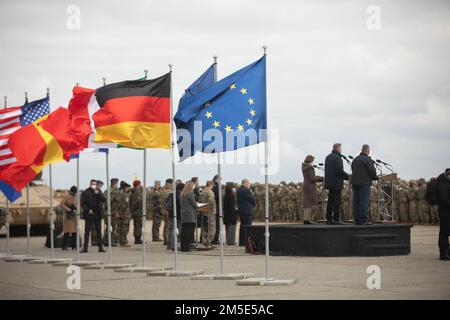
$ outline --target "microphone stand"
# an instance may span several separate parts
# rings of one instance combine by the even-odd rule
[[[325,187],[325,179],[323,176],[323,181],[321,185],[321,189],[322,195],[325,195],[323,198],[322,211],[322,219],[325,220],[326,220],[326,204],[328,200],[326,194]],[[319,163],[319,165],[313,165],[313,168],[315,168],[323,172],[324,172],[323,163]]]
[[[348,181],[349,193],[349,203],[350,217],[350,221],[353,222],[353,219],[351,218],[353,215],[353,195],[351,183],[351,179],[350,177]],[[348,158],[346,156],[342,155],[340,156],[346,161],[350,168],[351,171],[352,169],[352,161],[348,160],[349,157],[349,159],[353,160],[354,158],[350,154]],[[351,177],[351,174],[350,175]]]

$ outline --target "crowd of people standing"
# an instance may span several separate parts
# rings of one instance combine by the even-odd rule
[[[305,224],[313,224],[318,220],[324,219],[327,224],[343,224],[343,221],[351,221],[357,225],[369,225],[379,220],[377,208],[374,181],[378,179],[374,163],[370,156],[370,146],[363,145],[361,152],[351,163],[351,175],[344,170],[341,144],[335,144],[325,161],[324,177],[318,176],[315,171],[314,156],[308,155],[300,166],[304,182],[300,184],[282,183],[278,186],[269,185],[269,216],[271,220],[294,222],[302,219]],[[162,187],[160,181],[155,181],[154,186],[146,190],[147,211],[152,216],[152,241],[161,242],[170,250],[174,248],[174,232],[178,233],[182,251],[189,251],[199,243],[205,248],[213,249],[219,242],[219,190],[218,177],[216,176],[201,188],[198,177],[194,177],[185,183],[179,180],[167,179]],[[442,259],[448,259],[449,210],[450,168],[435,180],[437,200],[432,205],[426,198],[427,184],[423,178],[416,184],[410,183],[407,190],[402,179],[394,191],[396,195],[392,207],[398,222],[436,223],[439,219],[441,231],[439,238]],[[240,222],[239,235],[239,246],[245,245],[245,226],[251,225],[254,219],[263,220],[265,212],[264,191],[263,185],[256,183],[252,186],[247,179],[243,179],[240,185],[231,182],[225,183],[222,195],[222,217],[226,232],[226,244],[235,245],[238,217]],[[111,238],[113,246],[129,247],[128,238],[131,219],[133,222],[134,245],[142,244],[143,189],[140,181],[135,179],[132,186],[113,177],[110,182],[111,218]],[[87,252],[90,238],[92,244],[97,245],[100,252],[105,252],[104,245],[108,240],[108,232],[106,216],[106,192],[102,191],[103,181],[92,179],[89,187],[81,193],[81,218],[85,220],[84,239],[82,252]],[[73,246],[76,238],[76,187],[72,187],[64,194],[60,206],[63,212],[63,250]],[[177,226],[173,226],[174,205],[173,194],[174,182],[176,193]],[[104,219],[105,229],[102,237],[102,219]],[[160,228],[163,223],[162,240],[160,236]],[[198,227],[200,227],[200,237],[197,237]],[[282,192],[288,196],[283,200]],[[413,196],[422,195],[419,199]],[[352,197],[349,196],[350,186]]]

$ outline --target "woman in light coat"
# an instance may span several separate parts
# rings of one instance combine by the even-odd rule
[[[77,188],[73,185],[64,195],[61,201],[60,205],[63,210],[63,230],[64,234],[63,237],[62,250],[67,250],[70,241],[70,246],[75,250],[77,233],[76,222],[76,200]]]
[[[311,219],[312,207],[318,204],[317,192],[316,183],[323,181],[323,177],[317,176],[315,175],[315,171],[313,165],[314,160],[314,156],[308,155],[302,164],[302,172],[304,180],[303,183],[303,202],[304,214],[303,216],[304,224],[312,224]]]

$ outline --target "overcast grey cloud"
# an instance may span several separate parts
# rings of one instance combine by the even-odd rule
[[[261,45],[268,45],[268,89],[269,127],[280,130],[280,171],[269,180],[301,181],[299,163],[310,152],[321,162],[335,142],[343,142],[344,154],[357,154],[363,142],[372,145],[373,156],[391,162],[403,178],[432,177],[450,165],[450,3],[446,1],[204,1],[188,1],[0,1],[0,96],[8,96],[9,106],[23,104],[23,92],[28,91],[31,100],[41,98],[47,86],[51,88],[52,107],[67,106],[73,85],[77,82],[86,87],[99,87],[103,77],[112,82],[140,77],[147,68],[152,77],[168,72],[167,63],[174,63],[173,85],[175,106],[184,89],[211,64],[213,55],[219,55],[218,73],[221,78],[259,58],[262,53]],[[111,151],[111,175],[130,181],[135,174],[142,178],[142,151],[120,150]],[[166,150],[149,150],[148,180],[163,179],[170,176],[170,153]],[[86,184],[90,177],[104,178],[104,157],[99,154],[86,154],[81,157],[82,183]],[[229,165],[223,168],[224,180],[239,180],[245,176],[252,180],[263,181],[259,166]],[[216,173],[216,165],[177,165],[178,177],[184,179],[199,175],[204,181]],[[55,164],[55,186],[67,187],[75,182],[75,163]],[[381,28],[373,31],[367,27],[367,7],[375,4],[381,9]],[[67,9],[72,4],[81,9],[81,29],[67,29]]]

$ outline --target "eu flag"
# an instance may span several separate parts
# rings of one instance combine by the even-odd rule
[[[181,98],[178,110],[174,118],[177,129],[179,155],[181,161],[193,155],[198,151],[208,153],[231,151],[265,141],[267,125],[266,86],[266,56],[215,83],[210,83],[209,77],[205,76],[206,72],[187,90],[185,95]],[[194,85],[196,90],[190,90]]]

